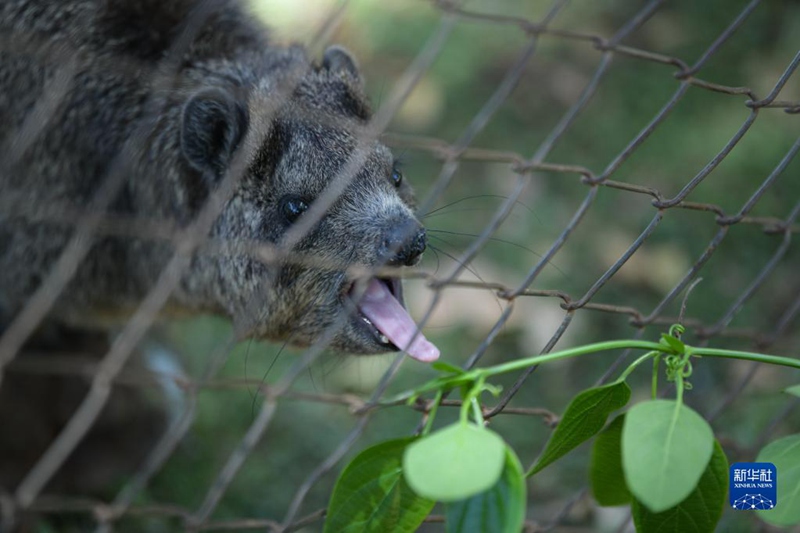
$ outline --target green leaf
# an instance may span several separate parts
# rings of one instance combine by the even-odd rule
[[[797,385],[789,387],[783,391],[787,393],[795,396],[800,397],[800,385]]]
[[[667,510],[684,500],[695,488],[711,457],[713,449],[713,433],[707,422],[693,410],[675,401],[663,400],[653,400],[636,405],[627,412],[622,435],[622,463],[627,485],[633,496],[655,513]]]
[[[615,418],[613,422],[603,431],[598,435],[593,447],[590,468],[590,483],[592,492],[597,503],[602,506],[616,506],[631,503],[632,497],[626,485],[622,465],[622,456],[621,447],[622,431],[625,415],[623,414]]]
[[[434,370],[445,373],[457,374],[463,374],[464,370],[456,366],[451,364],[444,361],[437,361],[431,364],[431,366]]]
[[[653,513],[638,501],[634,500],[631,507],[632,514],[637,533],[643,533],[671,531],[685,533],[704,533],[713,532],[722,514],[726,500],[728,480],[728,461],[719,443],[715,441],[711,460],[701,476],[697,486],[685,499],[676,506],[658,513]]]
[[[586,390],[579,394],[571,401],[542,454],[528,474],[533,475],[545,467],[595,435],[603,428],[610,413],[626,405],[630,399],[631,391],[628,385],[624,382],[618,382],[603,386]]]
[[[782,438],[771,443],[761,450],[756,460],[758,462],[769,462],[775,465],[777,472],[777,503],[774,509],[766,511],[756,511],[761,519],[771,524],[781,526],[787,526],[800,523],[800,433]]]
[[[382,443],[365,450],[355,457],[339,476],[328,507],[324,530],[325,533],[371,532],[382,533],[388,531],[399,533],[416,531],[436,503],[432,500],[424,498],[414,493],[403,478],[401,463],[404,451],[415,439],[399,439]]]
[[[403,469],[407,482],[418,495],[445,502],[464,499],[489,489],[497,482],[503,470],[506,446],[501,437],[492,431],[472,424],[455,423],[411,444],[404,453],[403,462]]]
[[[445,511],[447,533],[472,533],[482,531],[502,533],[517,533],[522,530],[526,512],[526,487],[522,467],[519,460],[511,449],[507,447],[506,452],[505,464],[501,477],[493,487],[468,499],[447,504]]]
[[[671,335],[667,334],[661,334],[661,339],[662,343],[667,345],[677,354],[682,354],[685,350],[685,345],[682,341],[675,337]]]

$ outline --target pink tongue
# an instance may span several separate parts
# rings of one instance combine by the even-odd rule
[[[374,326],[394,344],[413,358],[426,363],[438,359],[440,351],[419,332],[415,323],[404,308],[392,294],[384,283],[372,277],[358,305],[359,310],[372,322]]]

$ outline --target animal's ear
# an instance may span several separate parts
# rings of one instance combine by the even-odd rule
[[[204,90],[192,96],[183,111],[181,129],[181,147],[183,155],[191,166],[213,180],[221,179],[248,126],[248,113],[245,107],[231,94],[223,89],[213,88]]]
[[[333,73],[344,73],[359,81],[361,80],[358,64],[351,54],[343,47],[339,45],[333,45],[328,47],[324,53],[322,64],[323,68]]]

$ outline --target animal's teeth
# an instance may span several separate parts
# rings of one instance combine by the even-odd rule
[[[389,344],[389,340],[387,336],[379,332],[379,341],[385,344]],[[372,321],[371,321],[367,318],[363,316],[359,317],[367,324],[373,328],[377,330]]]

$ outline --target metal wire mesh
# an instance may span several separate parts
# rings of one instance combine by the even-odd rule
[[[502,200],[448,269],[423,269],[412,276],[421,279],[431,300],[419,323],[424,327],[444,299],[455,291],[487,291],[500,301],[500,315],[467,353],[443,354],[470,367],[481,364],[513,319],[527,312],[519,303],[532,299],[538,306],[557,300],[560,314],[540,352],[550,352],[577,321],[624,325],[633,337],[642,338],[680,319],[698,342],[726,343],[790,355],[798,348],[797,317],[800,307],[800,280],[793,237],[800,229],[798,188],[785,187],[790,209],[758,210],[757,205],[781,182],[792,181],[800,137],[777,159],[770,174],[746,177],[747,198],[740,206],[702,192],[705,182],[726,179],[733,170],[723,163],[766,114],[796,130],[800,101],[781,98],[785,87],[797,82],[798,51],[765,95],[706,76],[709,64],[762,6],[758,0],[745,4],[699,57],[678,57],[627,43],[669,3],[665,0],[648,1],[610,36],[559,26],[560,15],[579,1],[555,0],[538,20],[468,8],[454,0],[432,2],[440,17],[413,61],[393,85],[368,128],[358,133],[360,143],[340,177],[344,184],[363,161],[363,147],[381,135],[391,146],[440,161],[440,169],[420,204],[419,213],[432,213],[469,164],[499,165],[513,176]],[[300,390],[295,385],[326,349],[323,343],[306,350],[267,382],[219,376],[238,340],[233,336],[202,357],[203,365],[195,374],[130,369],[124,365],[145,339],[193,253],[229,253],[230,247],[207,237],[209,228],[236,186],[250,153],[239,153],[224,181],[196,220],[186,229],[164,221],[123,219],[103,213],[121,185],[126,164],[137,155],[134,141],[87,206],[57,206],[36,212],[45,219],[74,226],[74,236],[33,298],[0,336],[0,369],[4,382],[12,375],[80,376],[89,381],[89,391],[62,430],[13,493],[0,497],[3,524],[8,530],[25,513],[44,516],[84,515],[98,531],[146,529],[150,519],[162,519],[173,528],[193,531],[252,530],[287,531],[320,529],[325,510],[308,504],[322,501],[343,459],[371,442],[370,426],[387,411],[375,405],[397,379],[403,358],[394,359],[373,391],[366,396]],[[76,271],[95,238],[106,234],[172,241],[175,255],[99,364],[70,354],[44,362],[16,357]],[[500,28],[523,35],[524,44],[480,109],[453,140],[385,132],[392,119],[446,47],[455,29],[467,23]],[[112,500],[100,501],[80,494],[48,495],[47,485],[92,428],[115,388],[150,389],[165,381],[180,390],[181,400],[166,429]],[[286,430],[278,412],[295,403],[346,407],[353,421],[339,442],[316,464],[300,468],[305,477],[262,488],[264,499],[277,492],[292,494],[283,514],[217,518],[221,503],[236,486],[253,454],[282,454],[269,444],[271,435]],[[598,52],[595,71],[541,142],[526,152],[477,146],[475,142],[515,91],[525,91],[525,74],[538,57],[544,40]],[[599,171],[574,160],[553,159],[559,144],[596,102],[606,79],[620,59],[657,67],[642,74],[675,89],[653,116],[642,116],[643,128]],[[696,172],[687,163],[677,192],[652,180],[637,180],[629,171],[636,154],[647,146],[692,91],[705,91],[747,114],[719,151]],[[193,439],[201,401],[222,402],[225,390],[240,394],[255,389],[255,412],[248,429],[225,440],[213,477],[204,480],[204,497],[192,505],[176,503],[171,495],[141,497],[182,445]],[[533,182],[559,182],[584,191],[548,243],[528,234],[526,244],[545,250],[519,279],[471,279],[468,265],[481,258]],[[613,248],[614,259],[569,275],[568,288],[540,283],[542,273],[582,231],[602,242],[607,228],[590,217],[601,199],[611,197],[621,206],[646,200],[649,222],[619,220],[638,234],[632,243]],[[688,219],[691,263],[670,287],[645,300],[609,286],[665,225]],[[731,280],[727,296],[718,296],[711,315],[696,316],[691,304],[681,313],[680,300],[694,280],[725,277],[725,264],[713,263],[720,249],[733,240],[759,243],[747,248],[761,266],[751,278]],[[535,479],[529,528],[532,532],[585,523],[591,499],[578,487],[572,495],[544,490]],[[539,416],[552,423],[560,406],[511,405],[526,388],[536,388],[535,367],[516,376],[495,403],[486,407],[486,416],[499,423],[503,415]],[[746,366],[723,390],[703,395],[700,409],[712,423],[735,415],[735,400],[754,383],[760,367]],[[11,158],[38,134],[71,72],[69,61],[3,157]],[[758,435],[743,440],[731,432],[723,443],[730,455],[747,456],[793,416],[796,401],[780,409]],[[287,238],[288,243],[307,232],[337,196],[333,187]],[[349,7],[345,1],[326,17],[312,48],[326,42]],[[423,400],[404,414],[397,434],[407,435],[430,406]],[[287,257],[280,249],[254,243],[236,244],[266,261]],[[596,383],[608,379],[630,354],[624,353],[589,378]],[[754,326],[734,320],[747,306],[770,315]],[[14,197],[0,199],[5,213],[27,208]],[[180,57],[183,40],[179,40],[164,64]],[[309,427],[307,438],[313,439],[316,422],[293,420]],[[279,102],[264,102],[266,121]],[[435,531],[442,517],[430,516],[427,527]],[[247,134],[256,140],[265,134],[256,128]]]

